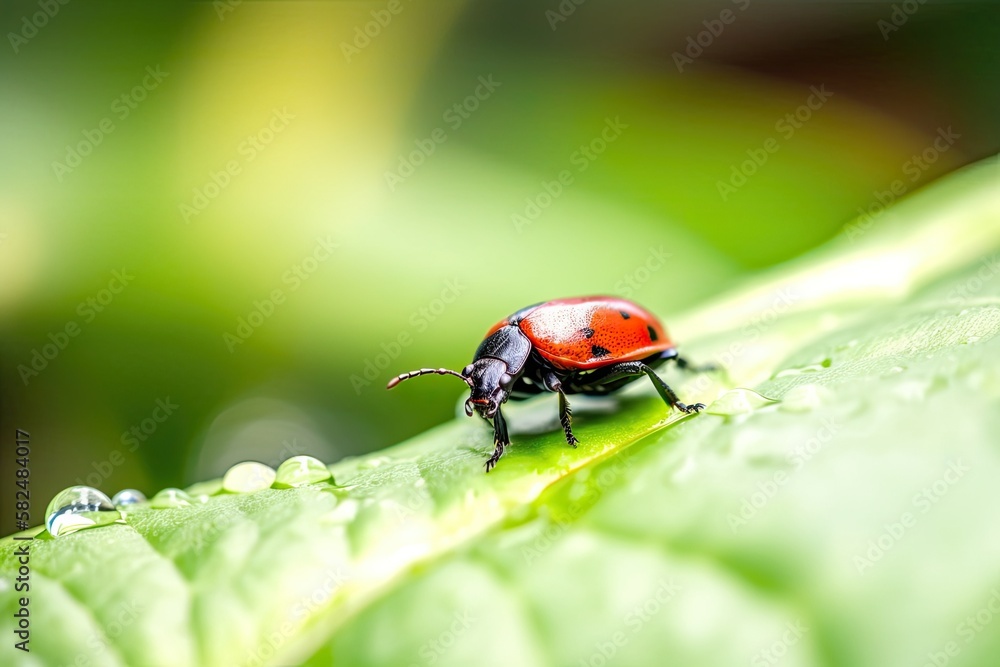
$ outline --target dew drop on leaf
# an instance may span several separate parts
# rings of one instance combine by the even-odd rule
[[[181,489],[170,487],[160,491],[151,499],[150,504],[154,509],[171,509],[187,507],[191,506],[194,502],[192,497],[187,493]]]
[[[112,504],[117,508],[127,507],[145,502],[147,499],[143,493],[135,489],[123,489],[114,495],[111,500]]]
[[[391,458],[387,456],[374,456],[363,461],[358,467],[362,470],[369,470],[376,469],[384,465],[392,462]]]
[[[726,416],[749,413],[762,407],[778,402],[774,399],[769,398],[751,390],[742,388],[738,388],[726,392],[706,409],[707,413]]]
[[[812,364],[805,366],[785,369],[777,373],[774,377],[778,378],[803,375],[803,374],[816,373],[823,371],[830,367],[831,364],[827,363],[823,363],[819,364]]]
[[[187,493],[201,502],[205,502],[210,497],[219,494],[222,490],[222,479],[214,479],[197,483],[185,489]]]
[[[123,517],[105,494],[93,488],[85,486],[72,486],[58,493],[49,504],[46,510],[46,528],[53,537],[60,537],[84,529],[115,523],[123,523]]]
[[[310,456],[301,455],[292,457],[284,461],[277,469],[274,485],[281,488],[294,487],[325,482],[333,482],[333,478],[327,467],[319,460]]]
[[[232,493],[248,493],[263,490],[271,487],[276,478],[276,471],[265,464],[253,461],[246,461],[232,466],[225,474],[223,478],[223,489]]]

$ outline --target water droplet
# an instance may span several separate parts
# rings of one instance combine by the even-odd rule
[[[778,401],[764,396],[749,389],[737,388],[727,392],[706,408],[707,413],[726,416],[749,413],[757,409]]]
[[[905,367],[901,366],[894,366],[888,370],[886,374],[896,374],[901,373],[906,370]]]
[[[234,493],[248,493],[263,490],[271,487],[276,478],[276,471],[265,464],[253,461],[246,461],[233,466],[224,474],[222,486],[224,490]]]
[[[814,384],[803,384],[795,387],[788,392],[783,396],[780,408],[785,411],[796,412],[804,412],[812,410],[818,407],[831,396],[830,390],[820,385]]]
[[[386,456],[376,456],[365,460],[359,465],[359,469],[367,470],[371,469],[375,469],[392,462],[392,459]]]
[[[815,373],[825,370],[831,366],[830,360],[824,360],[823,363],[809,365],[800,367],[796,367],[785,369],[777,373],[774,377],[777,378],[802,375],[804,374]]]
[[[83,529],[116,523],[124,523],[123,517],[105,494],[93,488],[85,486],[72,486],[58,493],[49,504],[46,510],[46,528],[53,537],[60,537]]]
[[[150,501],[151,506],[155,509],[171,509],[187,507],[193,505],[193,498],[187,493],[180,489],[171,487],[159,491]]]
[[[283,488],[288,487],[294,487],[330,481],[334,481],[331,473],[321,461],[313,457],[304,455],[290,458],[281,463],[276,472],[275,486]]]
[[[115,494],[111,500],[112,504],[117,508],[127,507],[133,505],[146,502],[147,498],[142,492],[134,489],[124,489]]]
[[[197,483],[187,488],[186,492],[193,497],[200,499],[202,497],[210,497],[219,494],[222,490],[222,479],[215,479]]]

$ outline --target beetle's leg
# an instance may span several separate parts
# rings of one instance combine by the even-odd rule
[[[685,413],[698,412],[706,407],[703,403],[697,403],[689,406],[680,401],[675,392],[648,366],[641,362],[622,362],[606,368],[600,379],[601,382],[608,383],[624,377],[644,374],[649,377],[658,393],[667,404]]]
[[[706,405],[702,403],[696,403],[692,405],[687,405],[681,402],[676,394],[663,379],[658,376],[653,370],[644,364],[641,364],[643,372],[649,377],[658,393],[664,401],[681,411],[687,413],[697,413],[706,408]]]
[[[719,370],[719,366],[715,364],[706,364],[697,366],[693,365],[686,359],[679,356],[672,357],[673,358],[678,368],[685,371],[695,373],[715,372]]]
[[[572,432],[572,413],[571,408],[565,394],[562,389],[562,384],[558,377],[552,372],[547,372],[544,377],[544,384],[548,390],[558,393],[559,401],[559,417],[567,442],[571,447],[576,448],[579,441]]]
[[[485,465],[487,474],[495,466],[503,454],[506,447],[510,445],[509,437],[505,420],[499,407],[493,418],[495,448],[491,457],[486,461]]]
[[[579,441],[572,432],[572,413],[571,408],[565,394],[561,390],[558,393],[559,400],[560,422],[564,431],[567,442],[570,447],[576,448]]]

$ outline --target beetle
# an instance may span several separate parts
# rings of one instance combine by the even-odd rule
[[[572,432],[572,414],[567,394],[607,395],[646,375],[666,404],[685,413],[696,413],[706,408],[702,402],[687,406],[653,370],[671,359],[683,370],[710,370],[714,367],[694,368],[680,356],[661,322],[649,311],[629,300],[604,295],[552,300],[523,308],[493,325],[477,349],[472,362],[461,371],[425,368],[398,375],[387,383],[387,390],[408,379],[428,374],[453,375],[463,380],[470,389],[470,396],[464,403],[465,414],[471,417],[475,412],[493,425],[495,450],[485,464],[487,473],[494,467],[510,443],[507,426],[501,407],[508,399],[523,400],[544,392],[558,393],[559,419],[568,444],[575,448],[579,441]]]

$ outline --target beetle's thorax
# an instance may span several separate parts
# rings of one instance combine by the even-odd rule
[[[531,343],[523,333],[515,326],[505,326],[494,332],[482,342],[476,352],[473,362],[462,371],[462,375],[470,379],[472,384],[471,395],[465,406],[467,414],[471,416],[473,409],[485,418],[492,418],[501,404],[507,400],[514,383],[521,374],[531,351]]]

